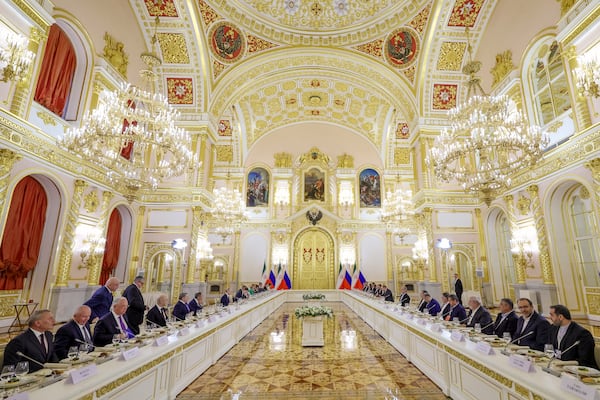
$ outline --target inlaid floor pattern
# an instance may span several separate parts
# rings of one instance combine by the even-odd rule
[[[299,304],[286,303],[245,337],[214,365],[185,389],[176,399],[183,400],[230,399],[320,399],[333,399],[446,400],[445,396],[436,385],[411,364],[352,311],[341,303],[333,303],[334,317],[324,322],[325,343],[323,347],[301,347],[302,324],[294,315],[294,310]]]

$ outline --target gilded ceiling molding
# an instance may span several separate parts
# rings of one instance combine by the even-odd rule
[[[495,60],[496,64],[492,67],[491,72],[493,77],[492,88],[496,87],[511,71],[517,68],[514,64],[512,58],[512,52],[509,50],[504,51],[504,52],[497,54]]]

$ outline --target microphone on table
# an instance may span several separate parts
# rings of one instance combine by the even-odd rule
[[[461,324],[471,318],[471,316],[468,316],[462,320],[459,321],[459,324]]]
[[[87,346],[88,351],[90,351],[90,349],[94,347],[93,344],[85,341],[83,341],[77,338],[73,339],[78,343],[83,344]]]
[[[486,329],[494,324],[494,321],[491,322],[483,327],[481,329],[482,332]]]
[[[533,331],[529,331],[529,332],[523,335],[508,342],[505,346],[501,353],[505,355],[509,355],[511,354],[507,352],[507,347],[511,344],[524,338],[533,334],[535,332]]]
[[[556,358],[556,352],[549,361],[546,367],[542,368],[542,370],[555,376],[560,376],[562,372],[553,370],[550,368],[552,363]],[[575,347],[580,344],[580,340],[577,340],[577,341],[563,351],[561,351],[561,356]]]
[[[162,325],[155,322],[146,318],[146,322],[149,322],[154,325],[158,327],[162,327]]]
[[[16,354],[21,357],[26,359],[42,367],[42,368],[46,368],[44,364],[26,355],[20,351],[17,351]],[[54,374],[54,371],[53,372]]]

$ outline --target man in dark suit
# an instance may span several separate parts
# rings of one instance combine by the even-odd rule
[[[463,283],[456,272],[454,275],[454,288],[455,293],[458,298],[460,304],[462,305]]]
[[[190,309],[188,305],[189,297],[188,292],[181,292],[178,297],[178,302],[174,306],[172,311],[172,315],[176,318],[177,321],[184,321],[188,313],[190,313]]]
[[[533,305],[530,299],[524,298],[520,298],[517,303],[520,311],[522,315],[518,318],[515,336],[517,338],[527,335],[521,339],[517,340],[515,344],[526,346],[536,350],[543,351],[544,349],[544,345],[547,343],[549,323],[533,309]]]
[[[507,298],[501,299],[499,307],[500,311],[496,319],[494,326],[493,334],[497,335],[499,338],[503,338],[504,333],[507,332],[510,334],[511,339],[515,337],[515,330],[516,332],[518,318],[515,313],[513,309],[514,306],[512,300]]]
[[[410,297],[407,292],[407,288],[406,286],[402,286],[401,291],[401,295],[399,301],[400,305],[404,307],[410,304]]]
[[[444,318],[448,315],[449,315],[451,308],[451,306],[449,302],[449,295],[451,295],[447,292],[443,292],[442,294],[442,298],[443,304],[442,302],[441,307],[440,314],[442,318]]]
[[[162,294],[157,298],[156,305],[151,308],[148,312],[146,316],[146,322],[148,326],[157,325],[161,327],[165,327],[169,318],[167,306],[168,302],[168,297],[166,294]]]
[[[58,362],[58,357],[54,351],[52,330],[55,322],[53,315],[48,309],[33,311],[28,321],[28,329],[10,341],[6,346],[4,353],[3,366],[8,365],[14,365],[21,361],[29,361],[29,368],[30,372],[35,372],[43,367],[17,354],[19,352],[43,364],[47,362]]]
[[[199,312],[201,312],[203,308],[202,292],[197,292],[194,297],[188,304],[190,310],[193,314],[193,316],[197,316]]]
[[[594,368],[598,368],[595,360],[594,353],[595,342],[591,333],[580,325],[572,321],[570,311],[564,305],[554,305],[550,307],[550,317],[552,324],[548,333],[548,343],[553,344],[557,357],[563,361],[576,360],[579,365]],[[565,352],[571,346],[572,348]],[[578,340],[579,344],[575,345]]]
[[[425,311],[430,314],[430,315],[435,316],[440,312],[441,308],[441,307],[438,301],[431,297],[432,296],[428,293],[427,293],[424,298],[427,303],[427,305]]]
[[[453,294],[449,294],[449,301],[451,308],[450,312],[444,319],[447,321],[454,321],[455,319],[459,321],[463,321],[467,318],[465,309],[459,302],[457,295]]]
[[[110,308],[113,302],[113,293],[119,286],[119,281],[117,277],[112,277],[107,280],[105,285],[96,290],[90,298],[84,304],[91,308],[91,316],[90,318],[92,322],[96,322],[100,318],[110,312]]]
[[[493,330],[493,325],[491,316],[488,310],[482,306],[481,301],[475,296],[471,296],[468,301],[468,305],[470,310],[471,310],[468,318],[466,321],[466,327],[475,327],[476,323],[481,327],[482,333],[487,334],[492,334]]]
[[[383,285],[382,288],[382,294],[379,296],[384,298],[384,301],[388,302],[392,302],[394,301],[394,297],[392,291],[385,285]]]
[[[116,297],[113,303],[111,311],[100,319],[97,323],[94,330],[93,341],[95,346],[105,346],[111,343],[114,336],[118,334],[121,340],[134,337],[133,332],[129,329],[127,318],[125,314],[128,306],[127,298],[122,297]]]
[[[225,292],[222,296],[220,300],[221,304],[224,306],[228,306],[232,300],[231,297],[229,288],[227,288]]]
[[[88,322],[91,315],[91,310],[88,306],[82,305],[77,308],[73,316],[73,319],[59,328],[54,337],[54,348],[58,359],[63,359],[67,357],[69,348],[73,346],[79,347],[83,344],[82,342],[86,343],[88,348],[87,351],[92,351],[93,347],[92,336]]]
[[[143,322],[144,314],[146,308],[141,291],[141,287],[145,284],[145,280],[143,276],[136,276],[133,283],[125,289],[122,295],[123,297],[127,298],[129,306],[128,307],[126,313],[129,323],[130,328],[135,335],[139,334],[139,325]]]
[[[420,295],[421,297],[421,299],[419,304],[417,307],[418,311],[423,312],[424,312],[427,307],[427,300],[426,302],[425,297],[428,293],[427,291],[423,290]]]

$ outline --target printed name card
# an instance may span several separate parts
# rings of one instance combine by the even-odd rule
[[[155,346],[162,346],[167,344],[168,342],[168,336],[166,335],[164,335],[157,338],[156,339],[154,343]]]
[[[125,361],[131,360],[139,355],[139,346],[138,348],[137,346],[130,349],[122,351],[122,356]]]
[[[197,327],[195,328],[201,328],[205,326],[205,324],[204,320],[198,320],[195,326]]]
[[[463,333],[457,330],[451,332],[451,340],[461,342],[465,340]]]
[[[442,325],[438,323],[435,323],[430,326],[430,330],[433,332],[441,332],[442,330]]]
[[[509,365],[524,372],[536,372],[532,361],[526,357],[518,354],[514,354],[509,357]]]
[[[406,319],[411,320],[413,319],[414,315],[410,313],[408,313],[405,315]]]
[[[216,321],[216,317],[213,315],[212,315],[208,318],[208,322],[211,323]]]
[[[562,390],[568,392],[581,399],[588,400],[594,400],[598,398],[596,386],[591,385],[587,385],[572,377],[567,375],[563,375],[561,379],[561,384],[560,386]]]
[[[182,327],[184,328],[180,329],[178,335],[180,336],[184,336],[189,334],[190,333],[190,329],[187,327]]]
[[[29,400],[29,396],[27,392],[23,392],[19,393],[16,393],[11,396],[10,396],[5,400]]]
[[[423,318],[420,318],[416,320],[417,324],[421,325],[425,325],[427,324],[427,320]]]
[[[476,346],[476,351],[486,355],[493,355],[494,351],[490,343],[485,341],[479,341]]]
[[[70,372],[70,377],[73,384],[76,384],[88,378],[97,374],[97,367],[95,364],[91,364],[84,367],[74,370]]]

